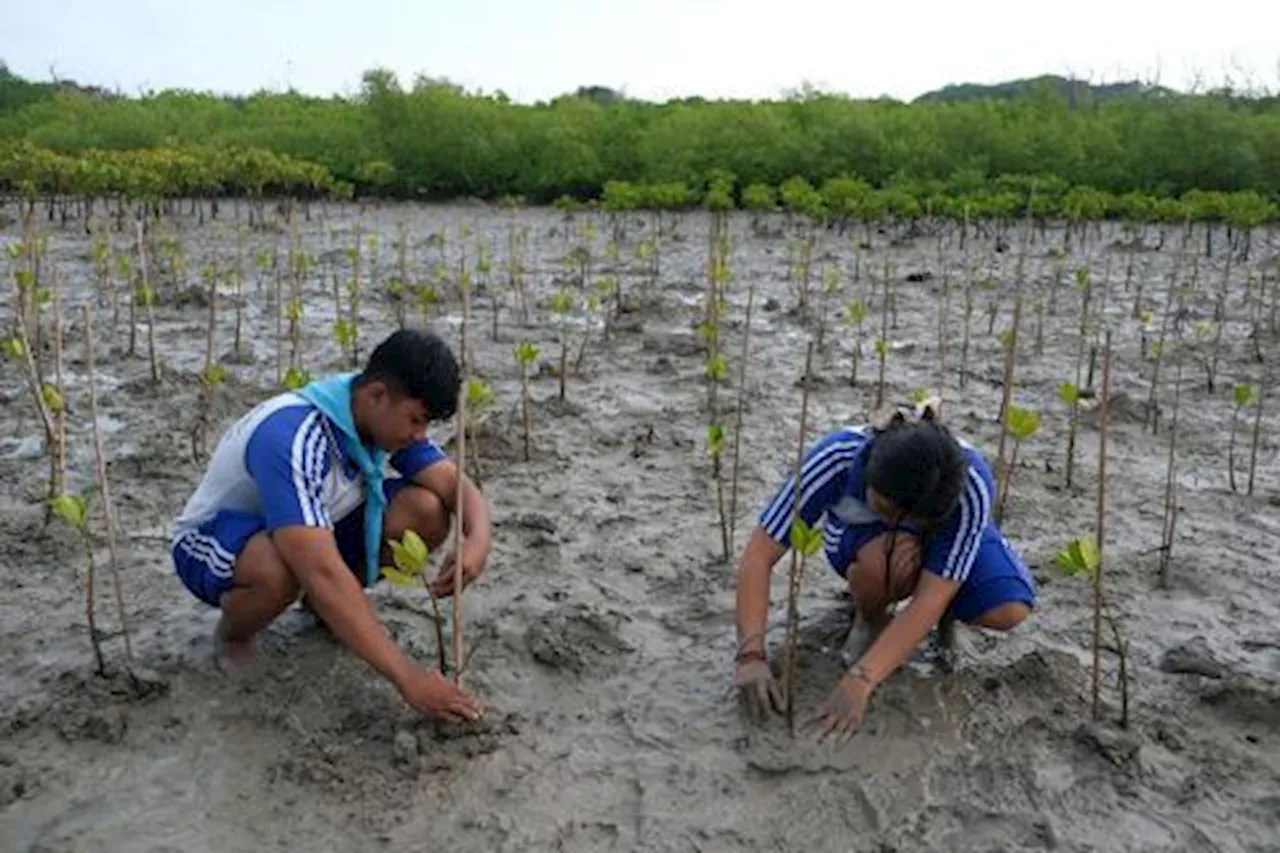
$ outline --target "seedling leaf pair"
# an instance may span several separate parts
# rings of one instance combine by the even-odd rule
[[[793,520],[790,530],[790,540],[792,548],[806,557],[816,554],[821,548],[823,541],[822,529],[816,527],[810,528],[802,518],[797,517]]]
[[[413,530],[407,530],[400,541],[388,540],[392,552],[394,567],[384,566],[381,570],[382,575],[397,586],[402,588],[415,586],[418,578],[426,569],[429,555],[427,547],[419,535]]]
[[[1100,557],[1096,541],[1092,536],[1085,535],[1072,540],[1067,545],[1055,558],[1055,562],[1061,572],[1068,576],[1083,576],[1090,579],[1097,573]]]

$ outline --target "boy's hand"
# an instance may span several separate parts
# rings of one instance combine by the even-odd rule
[[[464,538],[462,545],[462,584],[464,589],[482,574],[485,568],[489,550],[486,544]],[[453,594],[455,587],[455,575],[457,560],[457,551],[446,558],[437,575],[430,585],[431,595],[437,598],[447,598]]]
[[[415,669],[399,687],[400,694],[410,706],[423,713],[438,719],[450,722],[475,721],[485,713],[483,706],[463,691],[438,671]]]

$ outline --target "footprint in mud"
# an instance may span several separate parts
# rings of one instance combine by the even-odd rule
[[[577,604],[558,608],[541,616],[526,631],[526,643],[529,651],[535,660],[549,667],[580,674],[590,669],[596,669],[616,661],[617,657],[634,651],[634,647],[618,636],[618,628],[629,618],[616,611],[602,613],[585,604]]]
[[[1275,730],[1280,730],[1280,691],[1268,684],[1248,677],[1235,677],[1224,681],[1212,682],[1201,690],[1199,698],[1202,703],[1224,716],[1248,723],[1258,723]]]

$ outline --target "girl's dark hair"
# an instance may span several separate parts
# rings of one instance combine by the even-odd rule
[[[965,457],[958,443],[945,427],[932,418],[932,412],[926,410],[924,417],[915,423],[896,418],[886,429],[877,432],[872,442],[864,470],[865,483],[910,516],[921,521],[930,529],[936,529],[949,518],[959,502],[968,467]]]

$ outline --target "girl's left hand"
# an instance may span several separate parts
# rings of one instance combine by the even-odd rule
[[[819,708],[812,722],[817,728],[817,738],[820,740],[831,734],[835,735],[837,742],[848,740],[861,724],[874,686],[858,667],[854,667],[840,681],[824,703]]]

